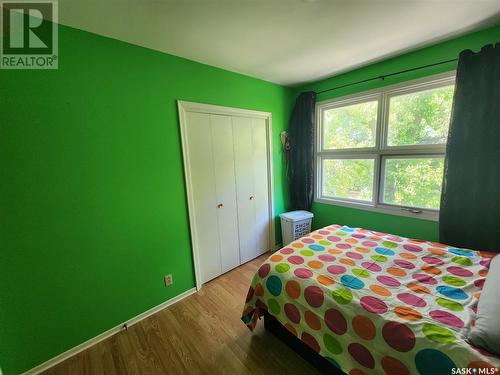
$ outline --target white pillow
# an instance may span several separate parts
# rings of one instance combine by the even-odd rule
[[[475,326],[471,328],[468,337],[476,346],[486,349],[490,353],[500,354],[500,254],[492,259],[487,277],[479,299]]]

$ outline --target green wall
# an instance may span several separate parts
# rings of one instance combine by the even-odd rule
[[[177,99],[273,112],[275,214],[284,211],[282,154],[278,135],[286,123],[290,112],[291,89],[78,30],[60,26],[59,70],[0,71],[0,364],[5,374],[17,374],[33,367],[194,286],[194,280],[176,103]],[[163,275],[173,274],[174,286],[166,288],[163,283]]]
[[[467,49],[478,50],[484,45],[500,41],[500,25],[408,53],[319,81],[301,86],[294,89],[294,97],[300,92],[309,90],[318,91],[374,77],[441,61],[457,58],[460,51]],[[437,241],[438,237],[438,225],[436,221],[425,220],[379,213],[319,203],[314,203],[312,210],[315,215],[313,226],[317,228],[333,223],[343,224],[358,227],[362,227],[411,237]],[[447,64],[386,78],[385,80],[378,80],[341,89],[318,95],[317,100],[320,101],[339,97],[423,77],[429,75],[441,73],[455,69],[456,63]]]

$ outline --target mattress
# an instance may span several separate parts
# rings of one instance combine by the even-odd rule
[[[243,322],[253,330],[264,310],[275,317],[281,324],[311,348],[344,372],[350,374],[457,374],[470,369],[487,369],[471,373],[495,373],[495,369],[500,367],[500,358],[473,346],[467,340],[467,333],[474,321],[477,304],[493,253],[450,247],[443,244],[410,239],[363,229],[337,225],[331,225],[309,234],[274,253],[260,266],[251,283],[242,315]]]

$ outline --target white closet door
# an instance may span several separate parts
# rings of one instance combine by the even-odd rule
[[[239,242],[238,235],[238,221],[236,195],[235,172],[233,143],[232,120],[230,116],[214,115],[210,115],[210,119],[212,135],[213,164],[215,173],[215,184],[217,200],[217,211],[218,231],[220,246],[220,253],[221,269],[222,273],[226,272],[236,267],[240,264]]]
[[[252,119],[252,133],[253,155],[254,194],[255,224],[256,250],[258,256],[269,250],[269,232],[270,228],[269,211],[269,185],[267,149],[268,138],[266,128],[267,128],[265,119]]]
[[[221,274],[221,261],[218,227],[214,223],[217,219],[217,205],[213,156],[211,137],[210,115],[191,112],[186,112],[186,139],[188,152],[191,196],[193,201],[192,216],[195,222],[191,224],[195,232],[193,239],[194,244],[198,249],[200,281],[203,283],[216,277]]]
[[[253,172],[254,166],[253,152],[252,119],[244,117],[233,117],[234,159],[235,163],[238,217],[240,256],[241,264],[249,261],[257,256],[257,240],[255,234],[255,220],[254,196],[254,176]]]

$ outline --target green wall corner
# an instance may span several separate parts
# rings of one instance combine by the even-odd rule
[[[375,63],[319,81],[302,85],[294,89],[294,98],[302,91],[319,91],[370,78],[425,65],[457,58],[461,51],[467,49],[478,51],[483,45],[500,42],[500,25],[486,29],[424,48]],[[312,211],[315,215],[313,222],[314,228],[319,228],[333,223],[366,228],[413,238],[438,241],[438,223],[433,221],[393,215],[321,203],[314,203]],[[321,101],[336,98],[432,75],[447,72],[456,68],[456,61],[434,67],[394,76],[382,80],[378,80],[324,93],[318,95],[317,101]]]
[[[287,125],[291,102],[291,90],[285,87],[64,26],[59,26],[59,70],[0,70],[0,211],[0,364],[5,375],[19,374],[193,287],[194,279],[176,100],[182,100],[272,112],[273,131],[275,215],[285,211],[283,156],[278,134]],[[172,273],[174,286],[165,289],[162,276]],[[279,221],[276,230],[280,240]]]

